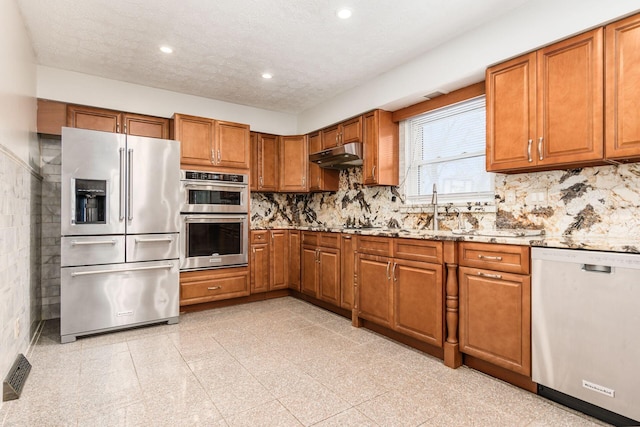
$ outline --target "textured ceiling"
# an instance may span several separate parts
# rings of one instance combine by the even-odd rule
[[[524,3],[524,0],[180,0],[17,0],[32,38],[38,64],[281,112],[299,113],[404,63],[438,45]],[[353,17],[348,20],[339,20],[334,13],[342,5],[353,9]],[[175,49],[172,55],[162,54],[158,49],[163,43]],[[266,71],[273,73],[273,80],[263,80],[260,75]]]

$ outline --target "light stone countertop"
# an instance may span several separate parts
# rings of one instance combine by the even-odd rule
[[[382,227],[376,228],[354,228],[315,226],[286,226],[282,227],[274,226],[273,229],[292,229],[304,231],[312,231],[333,232],[360,235],[407,238],[444,241],[460,241],[533,246],[534,247],[545,247],[592,250],[633,253],[640,253],[640,240],[624,237],[599,236],[595,237],[571,236],[554,236],[542,234],[534,235],[526,235],[536,232],[531,230],[491,230],[476,232],[471,231],[463,234],[449,230],[399,229]],[[266,229],[270,228],[254,228],[254,230]]]

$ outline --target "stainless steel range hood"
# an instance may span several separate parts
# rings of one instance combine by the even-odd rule
[[[355,142],[328,149],[315,153],[310,154],[309,159],[312,162],[324,168],[333,169],[344,169],[352,167],[360,166],[363,164],[362,157],[363,148],[361,142]]]

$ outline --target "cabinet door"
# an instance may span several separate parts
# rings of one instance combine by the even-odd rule
[[[271,238],[270,245],[270,269],[270,290],[285,289],[288,287],[288,275],[289,271],[288,262],[288,232],[285,230],[272,230],[270,233]]]
[[[443,269],[441,265],[395,259],[392,269],[392,276],[394,292],[393,302],[394,324],[394,330],[413,337],[438,347],[443,347],[443,307],[444,303],[443,294]]]
[[[341,134],[339,140],[340,144],[344,144],[354,142],[362,142],[362,130],[363,126],[362,115],[357,117],[346,121],[341,124]]]
[[[535,142],[539,166],[576,163],[593,160],[603,159],[603,69],[603,29],[599,28],[539,50],[537,60],[538,91],[537,96],[537,141]]]
[[[393,290],[390,278],[391,270],[391,258],[360,254],[357,259],[359,276],[358,277],[358,316],[384,326],[392,327],[393,302]]]
[[[296,230],[288,230],[288,252],[289,256],[288,275],[288,282],[289,288],[300,291],[301,269],[301,264],[300,255],[301,251],[300,232]]]
[[[38,99],[37,104],[37,132],[42,134],[55,135],[60,136],[62,127],[67,125],[67,106],[65,103],[41,99]]]
[[[486,76],[486,122],[487,130],[486,165],[487,171],[502,171],[530,167],[534,165],[536,130],[536,53],[533,52],[487,69]]]
[[[323,248],[319,250],[318,292],[318,297],[323,300],[328,302],[336,306],[340,306],[341,294],[341,275],[340,271],[341,263],[340,250],[331,248]]]
[[[67,126],[69,127],[117,133],[121,133],[122,113],[117,111],[74,105],[67,105]]]
[[[502,367],[527,376],[531,375],[531,299],[530,276],[460,267],[459,271],[460,299],[460,351]]]
[[[286,192],[304,192],[308,191],[307,183],[308,163],[308,151],[306,134],[297,136],[282,136],[280,139],[280,161],[279,191]]]
[[[124,133],[130,135],[164,139],[169,139],[169,120],[165,118],[126,113],[123,115],[124,127]]]
[[[365,185],[398,185],[399,175],[399,165],[398,124],[392,121],[392,113],[381,110],[376,110],[363,115],[363,180]]]
[[[251,293],[265,292],[269,290],[269,272],[270,268],[269,246],[266,244],[256,244],[251,246]]]
[[[322,185],[321,181],[322,173],[322,169],[316,164],[308,161],[309,169],[309,191],[322,191]],[[308,135],[309,154],[312,154],[321,151],[322,147],[321,136],[319,132],[313,133]]]
[[[340,307],[351,310],[353,306],[354,298],[354,285],[355,263],[355,236],[344,234],[341,237],[341,290]]]
[[[318,257],[317,248],[313,247],[303,246],[301,252],[301,292],[316,297],[317,293],[317,283]]]
[[[260,172],[258,164],[259,162],[259,144],[258,142],[259,134],[254,132],[250,132],[250,191],[259,191],[258,182],[260,181],[259,176]]]
[[[278,136],[274,135],[259,134],[258,139],[258,167],[260,171],[259,177],[258,188],[262,191],[269,192],[273,192],[277,191],[278,182],[279,158],[279,153]]]
[[[250,150],[249,145],[249,125],[222,121],[215,121],[215,153],[214,151],[215,159],[214,163],[218,166],[241,169],[249,169],[250,166],[249,155]]]
[[[640,15],[635,15],[607,26],[605,37],[606,42],[605,55],[606,60],[605,103],[606,107],[605,118],[606,135],[605,154],[607,159],[625,159],[640,160],[640,116],[638,115],[640,95]]]
[[[339,144],[340,129],[339,124],[331,127],[324,129],[319,132],[321,132],[322,150],[335,147]]]
[[[187,166],[212,166],[213,162],[212,156],[213,152],[214,122],[210,119],[179,114],[174,114],[174,132],[173,139],[181,141],[181,165]]]

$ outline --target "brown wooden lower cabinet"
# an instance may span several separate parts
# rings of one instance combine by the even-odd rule
[[[469,262],[461,255],[461,266],[459,270],[460,320],[459,330],[461,352],[525,376],[531,376],[531,280],[529,274],[519,274],[492,269],[485,269],[465,266]],[[460,254],[469,253],[469,248],[476,252],[474,259],[488,258],[493,267],[500,268],[497,264],[504,261],[506,269],[529,273],[529,248],[507,245],[467,243],[463,241],[459,247]],[[522,263],[511,262],[509,254],[522,255]]]
[[[354,281],[355,267],[356,241],[357,237],[354,235],[342,234],[340,243],[341,257],[341,266],[340,270],[341,278],[341,291],[340,306],[345,309],[350,310],[353,308],[354,298]]]
[[[284,230],[271,230],[270,233],[270,273],[269,290],[288,289],[289,259],[288,231]]]
[[[288,281],[289,277],[288,240],[288,231],[284,230],[251,230],[251,237],[250,261],[251,281],[251,293],[256,293],[265,292],[282,289],[286,289],[289,285]]]
[[[357,282],[358,290],[358,316],[376,323],[382,326],[391,327],[393,311],[393,302],[392,304],[393,293],[392,284],[390,280],[390,274],[391,260],[390,258],[373,255],[362,254],[358,256],[357,264],[358,276]]]
[[[300,291],[301,275],[301,244],[300,231],[296,230],[288,230],[288,237],[289,260],[288,271],[288,287],[293,290]]]
[[[301,266],[301,292],[327,302],[339,308],[341,301],[341,276],[340,233],[309,232],[305,231],[302,235]]]
[[[180,305],[182,306],[239,297],[249,295],[249,267],[234,267],[232,268],[214,269],[180,273]]]

